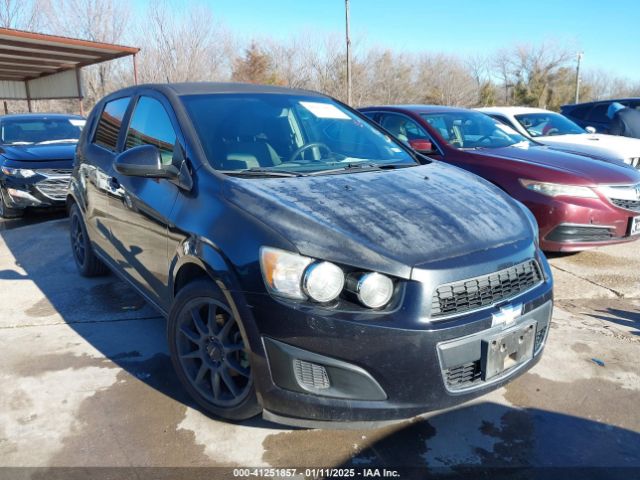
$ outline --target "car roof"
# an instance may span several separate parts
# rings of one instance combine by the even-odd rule
[[[579,103],[567,104],[562,105],[561,108],[571,108],[586,105],[593,105],[601,103],[623,102],[628,101],[633,101],[640,100],[640,97],[627,97],[625,98],[605,99]]]
[[[260,94],[282,94],[326,97],[326,95],[309,90],[288,88],[279,86],[231,82],[187,82],[183,83],[143,84],[129,87],[118,91],[109,96],[130,93],[134,93],[140,90],[147,89],[151,89],[156,90],[168,96],[180,96],[204,94],[230,94],[237,93]]]
[[[384,105],[363,107],[359,110],[379,110],[381,109],[409,111],[415,113],[430,113],[453,112],[457,112],[470,111],[470,109],[459,107],[454,107],[438,105],[415,104],[411,105]]]
[[[485,113],[500,113],[510,115],[517,115],[537,113],[556,113],[549,110],[544,109],[540,108],[529,107],[511,106],[496,106],[494,107],[487,107],[477,108],[478,111]]]
[[[0,121],[6,119],[11,119],[24,120],[28,119],[49,118],[63,118],[84,119],[84,117],[75,114],[57,113],[21,113],[17,114],[8,114],[0,116]]]

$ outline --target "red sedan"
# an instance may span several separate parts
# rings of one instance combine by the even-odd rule
[[[555,151],[523,137],[512,129],[479,112],[464,109],[438,106],[413,105],[409,106],[383,106],[362,108],[361,112],[381,125],[392,134],[426,156],[449,163],[474,173],[493,183],[523,203],[534,213],[539,225],[539,236],[542,249],[546,251],[578,251],[592,247],[635,240],[640,233],[640,172],[622,163],[611,162]]]

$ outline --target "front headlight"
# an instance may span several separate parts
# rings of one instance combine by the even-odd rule
[[[303,285],[304,291],[309,297],[318,302],[323,303],[330,302],[339,296],[344,286],[345,280],[344,273],[341,268],[336,265],[329,262],[316,262],[309,266],[305,271],[303,279]]]
[[[358,278],[350,276],[347,285],[348,289],[357,295],[358,300],[367,307],[375,309],[383,307],[388,304],[392,297],[394,289],[393,281],[385,275],[374,272],[361,274]]]
[[[345,279],[345,273],[341,267],[330,262],[318,260],[291,252],[269,247],[261,247],[260,252],[260,262],[263,278],[269,292],[278,296],[303,300],[307,299],[320,303],[328,303],[338,298],[345,289],[355,295],[363,306],[373,309],[381,308],[388,304],[394,294],[394,281],[390,278],[377,272],[351,273]]]
[[[28,178],[36,175],[36,172],[30,169],[10,168],[12,167],[1,166],[1,172],[8,176],[13,176],[17,178]]]
[[[329,262],[321,261],[290,252],[268,247],[262,247],[260,253],[261,267],[264,280],[271,293],[285,297],[297,299],[304,299],[308,297],[317,302],[322,303],[330,302],[339,296],[344,286],[344,274],[341,268]]]
[[[528,189],[544,195],[553,197],[558,196],[567,196],[583,198],[600,198],[591,187],[550,183],[524,179],[519,179],[520,184]]]
[[[302,280],[306,267],[313,262],[313,259],[293,253],[274,248],[266,247],[262,247],[260,251],[260,259],[262,274],[266,285],[271,293],[289,298],[300,299],[304,299],[305,295],[302,289]]]

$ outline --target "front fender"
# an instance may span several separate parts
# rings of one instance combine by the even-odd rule
[[[196,266],[205,272],[210,279],[217,285],[233,313],[239,321],[239,326],[245,342],[252,353],[262,352],[263,348],[255,321],[249,305],[232,266],[219,249],[203,237],[190,236],[180,243],[170,264],[169,288],[173,299],[175,292],[176,280],[181,269],[190,266]]]

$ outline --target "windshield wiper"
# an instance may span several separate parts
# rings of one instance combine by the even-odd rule
[[[273,170],[265,168],[255,167],[250,169],[240,170],[218,170],[218,172],[223,173],[228,175],[245,176],[263,176],[286,177],[298,177],[306,175],[300,172],[282,171]]]
[[[416,164],[394,164],[358,163],[350,163],[346,165],[338,168],[323,170],[318,170],[307,174],[311,176],[330,174],[337,174],[352,171],[361,171],[390,170],[400,168],[404,168],[414,166],[419,166]]]

